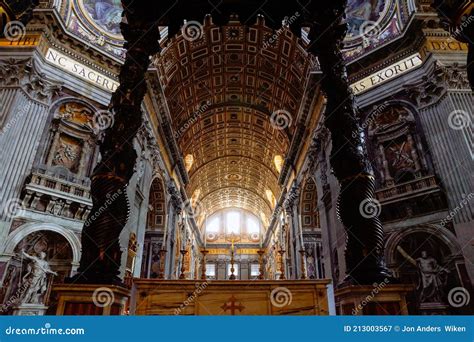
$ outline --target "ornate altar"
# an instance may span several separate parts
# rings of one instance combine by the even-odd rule
[[[331,282],[327,280],[272,281],[263,280],[255,281],[212,281],[136,279],[133,286],[130,313],[137,315],[329,315],[329,309],[327,290],[327,285]]]

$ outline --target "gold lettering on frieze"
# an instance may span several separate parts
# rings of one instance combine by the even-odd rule
[[[38,35],[26,35],[24,36],[18,38],[20,39],[11,39],[1,38],[0,41],[0,47],[17,47],[15,48],[22,47],[34,47],[38,45],[39,44],[40,36]]]
[[[458,41],[453,38],[429,38],[426,42],[426,47],[429,51],[433,51],[437,52],[441,51],[448,52],[458,52],[463,51],[468,52],[468,44],[464,43]]]
[[[208,249],[209,253],[207,254],[213,255],[217,255],[221,254],[221,255],[230,253],[228,249]]]
[[[93,84],[105,90],[110,92],[114,92],[118,87],[119,83],[112,79],[80,63],[65,55],[60,52],[50,48],[46,54],[46,60],[51,64],[60,68],[65,71],[66,71],[83,80]]]
[[[237,250],[238,254],[257,254],[258,249],[239,249]]]
[[[230,254],[230,249],[222,248],[218,249],[208,249],[209,253],[207,254],[212,255],[225,255]],[[237,247],[236,250],[236,254],[257,254],[258,249],[240,248]]]

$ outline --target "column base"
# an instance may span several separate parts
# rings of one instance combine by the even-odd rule
[[[47,311],[48,307],[43,304],[33,304],[29,303],[31,304],[21,304],[14,308],[13,313],[13,315],[18,316],[38,316],[45,315],[46,311]]]
[[[128,300],[130,296],[130,290],[126,288],[114,285],[90,284],[61,284],[52,288],[52,295],[56,297],[57,303],[56,315],[126,315],[128,311]]]
[[[408,315],[406,295],[414,290],[412,285],[396,284],[392,284],[382,283],[371,285],[352,285],[339,288],[335,291],[336,307],[338,315]]]

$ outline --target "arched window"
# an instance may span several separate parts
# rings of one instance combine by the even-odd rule
[[[226,232],[228,234],[232,234],[239,235],[241,231],[241,213],[238,211],[229,211],[225,214]]]
[[[255,243],[259,243],[261,239],[263,225],[259,217],[248,211],[237,208],[231,208],[227,209],[221,210],[208,217],[203,224],[203,229],[207,242],[212,242],[221,243],[230,242],[232,237],[235,242]]]
[[[219,232],[219,228],[221,224],[221,217],[219,216],[213,216],[209,221],[207,225],[206,231],[210,233],[217,233]]]

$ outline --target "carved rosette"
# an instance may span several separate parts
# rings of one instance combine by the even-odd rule
[[[116,92],[112,95],[110,109],[114,115],[114,124],[105,131],[104,139],[100,147],[102,159],[94,171],[92,176],[91,193],[93,201],[93,209],[85,223],[82,235],[82,254],[78,274],[73,280],[83,283],[101,283],[105,284],[120,283],[118,276],[121,262],[121,252],[119,242],[119,236],[128,219],[130,209],[126,191],[126,187],[133,174],[137,155],[133,147],[132,141],[142,125],[141,105],[146,92],[145,74],[150,64],[150,56],[159,52],[159,29],[153,22],[145,22],[134,14],[124,11],[130,25],[122,21],[121,26],[123,35],[127,42],[124,46],[127,50],[126,58],[119,75],[120,85]]]
[[[338,215],[347,232],[346,258],[347,276],[346,281],[353,284],[371,284],[386,278],[389,274],[384,264],[383,253],[383,230],[380,219],[376,216],[369,217],[361,212],[359,204],[374,199],[375,182],[373,170],[367,154],[365,138],[360,127],[354,103],[353,95],[348,85],[346,70],[341,52],[342,44],[346,31],[346,25],[341,23],[344,16],[344,11],[347,1],[338,0],[330,2],[312,2],[312,25],[309,37],[311,41],[309,50],[318,56],[324,76],[321,82],[322,88],[327,97],[327,106],[324,123],[331,133],[332,145],[330,160],[334,173],[340,183],[341,187],[337,205]]]

